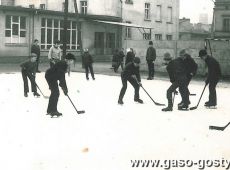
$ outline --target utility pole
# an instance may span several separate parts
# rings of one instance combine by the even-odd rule
[[[79,46],[80,54],[82,57],[83,52],[82,45],[81,30],[81,24],[79,20],[80,17],[79,16],[78,8],[76,0],[74,0],[74,5],[76,17],[77,31],[77,39],[78,41],[77,46],[79,42]],[[83,62],[82,64],[82,68],[84,68]]]
[[[68,17],[68,0],[65,0],[64,9],[64,27],[63,38],[62,42],[63,40],[63,57],[66,56],[66,50],[67,46],[66,45],[67,41],[66,36],[67,38],[67,31]]]

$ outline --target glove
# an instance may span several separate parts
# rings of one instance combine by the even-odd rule
[[[141,82],[137,83],[140,84],[138,85],[142,87],[142,83]]]
[[[67,97],[68,91],[67,89],[63,89],[63,92]]]
[[[205,80],[205,85],[208,85],[209,84],[209,80],[207,80],[209,79]]]

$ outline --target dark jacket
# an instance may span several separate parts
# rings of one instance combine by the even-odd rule
[[[128,79],[132,76],[135,75],[139,83],[140,82],[141,82],[140,74],[139,69],[139,67],[135,67],[133,62],[131,62],[127,64],[121,74],[122,78]]]
[[[36,62],[27,61],[21,64],[20,63],[20,67],[22,68],[22,71],[25,71],[29,74],[35,75],[36,69]]]
[[[121,51],[123,50],[119,51],[118,56],[119,61],[122,62],[123,62],[125,56],[123,51]]]
[[[208,55],[206,59],[205,58],[205,62],[207,65],[208,69],[208,73],[207,80],[205,81],[209,82],[213,80],[218,80],[220,78],[221,74],[221,69],[219,64],[217,60],[212,57]]]
[[[193,74],[193,76],[196,75],[197,69],[197,67],[198,67],[194,60],[191,56],[187,54],[185,59],[183,60],[186,70],[186,74],[188,79],[191,79]]]
[[[146,60],[151,62],[154,61],[155,61],[156,57],[156,51],[154,47],[150,46],[151,47],[148,47],[146,54]]]
[[[31,53],[33,53],[37,54],[37,57],[40,57],[40,49],[39,45],[37,45],[33,44],[31,48]]]
[[[82,56],[83,64],[86,65],[92,64],[93,62],[92,56],[87,52],[85,52]]]
[[[131,62],[133,62],[133,61],[135,57],[134,53],[130,51],[127,53],[125,64],[125,65]]]
[[[56,82],[59,81],[59,86],[63,88],[65,90],[67,90],[67,87],[65,78],[65,74],[68,66],[66,62],[64,61],[60,61],[55,64],[54,65],[54,66],[48,69],[45,74],[45,77],[48,83]]]
[[[186,79],[186,71],[185,66],[182,59],[181,58],[177,58],[169,62],[168,67],[167,65],[166,69],[169,75],[170,81],[170,82],[174,83],[172,82],[179,81],[185,81]]]

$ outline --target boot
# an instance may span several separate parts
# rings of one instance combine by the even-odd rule
[[[60,113],[58,111],[54,112],[51,112],[50,114],[52,119],[53,116],[58,116],[56,117],[62,116],[62,113]]]
[[[166,111],[172,111],[174,109],[170,106],[167,107],[162,109],[162,111],[168,112]]]
[[[138,98],[139,99],[134,99],[135,102],[137,102],[141,104],[143,104],[143,100],[142,100]]]
[[[209,101],[205,102],[204,106],[208,106],[209,105]]]
[[[28,97],[28,96],[27,92],[24,92],[24,97]]]
[[[184,104],[184,103],[180,106],[178,106],[178,110],[188,110],[188,104]]]
[[[121,98],[120,100],[119,98],[118,103],[118,104],[123,105],[124,104]]]
[[[40,97],[40,94],[36,92],[35,92],[32,94],[36,97]]]
[[[172,111],[173,110],[173,106],[172,101],[169,100],[168,102],[168,106],[167,107],[162,109],[162,111],[167,112],[168,111]]]

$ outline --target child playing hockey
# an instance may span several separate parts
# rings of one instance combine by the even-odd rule
[[[32,91],[34,96],[39,97],[40,95],[37,91],[35,79],[36,65],[37,55],[33,53],[32,53],[29,61],[27,61],[21,64],[20,67],[22,68],[21,71],[24,84],[24,96],[27,97],[28,97],[28,94],[27,94],[29,91],[28,83],[28,79],[26,78],[29,78],[30,79]]]
[[[118,102],[118,104],[123,104],[123,98],[125,94],[127,87],[127,81],[129,81],[134,88],[135,90],[134,101],[142,104],[143,102],[139,97],[139,89],[141,84],[141,80],[139,70],[140,58],[136,57],[135,57],[133,62],[129,62],[125,67],[122,73],[121,74],[122,86],[119,97]]]
[[[59,85],[62,89],[65,95],[69,94],[68,93],[68,89],[66,84],[65,75],[66,71],[67,73],[67,68],[75,59],[74,55],[70,53],[69,53],[65,56],[65,60],[64,61],[60,61],[54,64],[53,67],[50,68],[46,71],[45,76],[47,82],[51,91],[50,98],[49,96],[49,101],[47,111],[47,115],[51,115],[51,117],[56,116],[58,117],[62,115],[62,113],[58,112],[57,107],[57,106],[59,95],[58,81],[59,81]]]
[[[205,82],[207,86],[209,83],[209,99],[206,103],[205,101],[205,106],[210,107],[216,107],[217,103],[216,90],[216,86],[219,81],[219,80],[221,76],[221,71],[220,66],[217,60],[214,58],[208,55],[207,56],[207,51],[204,49],[203,49],[199,51],[199,57],[203,60],[204,60],[208,68],[208,75],[206,80]]]

